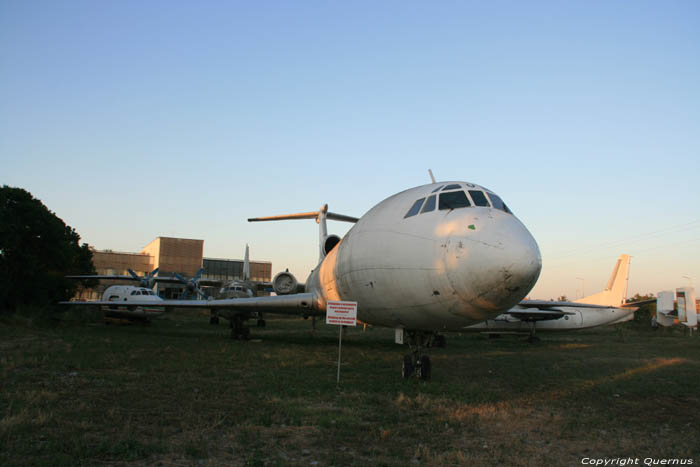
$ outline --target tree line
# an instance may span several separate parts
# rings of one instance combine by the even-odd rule
[[[0,314],[20,310],[28,306],[55,306],[58,301],[69,299],[74,295],[78,284],[64,276],[74,274],[95,274],[92,258],[92,251],[87,243],[80,244],[80,236],[73,228],[67,225],[29,192],[21,188],[4,185],[0,190]]]

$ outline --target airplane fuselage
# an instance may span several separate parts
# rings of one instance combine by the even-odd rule
[[[234,298],[250,298],[256,296],[256,285],[250,281],[240,280],[234,280],[221,287],[217,298],[223,299]]]
[[[563,316],[557,319],[536,322],[537,332],[544,331],[564,331],[579,330],[620,323],[634,319],[634,308],[623,308],[613,307],[596,309],[592,308],[560,307],[573,314]],[[496,333],[501,332],[521,332],[526,333],[530,331],[531,324],[506,313],[464,329],[464,331]]]
[[[148,319],[162,315],[165,310],[159,305],[164,301],[149,288],[132,286],[113,285],[107,288],[104,292],[102,298],[102,302],[114,302],[107,306],[102,306],[102,310],[105,316],[111,317],[131,319]],[[143,302],[152,303],[152,306],[144,305]],[[132,302],[138,302],[140,305],[131,305]]]
[[[358,319],[369,324],[415,330],[457,330],[496,316],[517,304],[534,286],[541,268],[541,256],[535,240],[522,223],[515,217],[495,194],[478,185],[462,182],[443,182],[412,188],[382,201],[363,216],[313,271],[306,282],[306,291],[315,293],[315,309],[324,310],[327,300],[349,300],[358,302]]]

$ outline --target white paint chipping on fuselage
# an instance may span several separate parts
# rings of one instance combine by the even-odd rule
[[[306,291],[316,293],[317,309],[325,309],[326,300],[350,300],[358,302],[358,319],[369,324],[417,330],[456,330],[496,316],[517,304],[533,288],[541,269],[541,256],[536,242],[524,225],[512,214],[490,207],[471,207],[434,211],[403,218],[416,200],[428,196],[438,187],[455,183],[467,190],[474,189],[492,193],[480,186],[463,182],[442,182],[409,189],[382,201],[363,216],[311,274],[306,282]]]

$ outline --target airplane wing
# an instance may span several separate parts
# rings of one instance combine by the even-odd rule
[[[517,307],[510,310],[506,313],[523,321],[529,322],[559,319],[566,315],[574,315],[575,312],[567,310],[567,308],[610,309],[617,308],[609,306],[564,301],[528,300],[524,300],[519,303]]]
[[[156,302],[152,301],[129,300],[128,302],[102,301],[74,302],[59,302],[63,305],[90,306],[104,306],[151,307],[163,307],[167,309],[180,308],[208,309],[214,311],[217,315],[227,318],[236,314],[254,312],[295,315],[304,315],[323,314],[315,306],[316,301],[313,292],[280,296],[266,296],[262,297],[201,300],[165,300]]]
[[[528,308],[551,309],[558,309],[561,307],[586,308],[602,309],[619,308],[612,306],[591,304],[574,302],[564,301],[531,300],[523,300],[518,305],[519,307]]]
[[[512,309],[507,312],[506,313],[523,321],[527,322],[559,319],[566,315],[573,315],[576,313],[557,309],[548,309],[529,308],[525,309]]]

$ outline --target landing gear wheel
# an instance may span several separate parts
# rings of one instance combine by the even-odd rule
[[[531,344],[540,342],[540,338],[535,336],[529,336],[528,338],[528,342],[531,343]]]
[[[420,379],[425,381],[430,380],[431,374],[431,364],[430,359],[428,355],[424,355],[419,358],[420,365],[417,369],[418,375]]]
[[[264,328],[266,327],[266,321],[263,319],[258,319],[257,322],[257,327]]]
[[[405,380],[406,379],[410,378],[414,371],[412,357],[411,355],[405,355],[403,360],[402,371],[402,376]]]
[[[213,325],[218,325],[219,323],[219,317],[217,316],[211,316],[210,319],[210,324]]]

